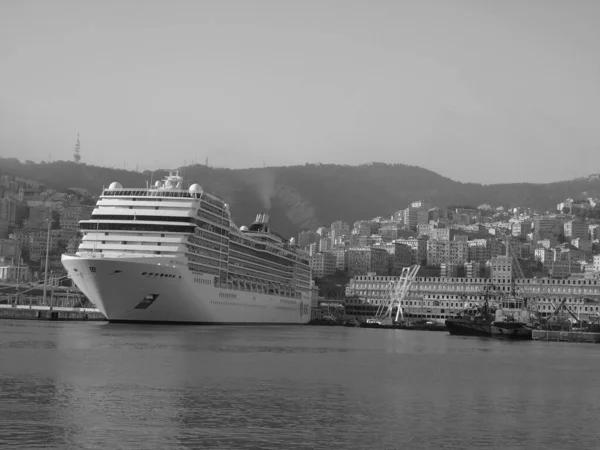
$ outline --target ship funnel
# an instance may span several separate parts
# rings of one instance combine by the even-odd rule
[[[263,213],[259,213],[256,217],[255,223],[267,223],[269,222],[269,218],[268,214]]]

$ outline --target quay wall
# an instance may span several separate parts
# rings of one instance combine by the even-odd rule
[[[67,321],[106,321],[106,319],[97,309],[91,308],[77,308],[59,307],[37,306],[20,306],[0,305],[0,319],[25,320],[44,320]]]
[[[533,330],[532,335],[532,340],[552,341],[573,342],[577,342],[600,343],[600,333],[594,333],[574,331],[555,331],[537,330]]]

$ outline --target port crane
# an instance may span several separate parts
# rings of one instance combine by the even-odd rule
[[[574,319],[577,324],[581,324],[581,319],[576,316],[566,304],[567,299],[565,297],[557,306],[553,304],[555,306],[555,310],[547,317],[543,319],[546,325],[548,324],[550,320],[558,315],[561,311],[565,311]]]
[[[367,319],[367,323],[383,325],[391,325],[399,320],[400,316],[404,320],[403,312],[401,304],[406,297],[412,283],[413,282],[420,267],[419,265],[404,267],[396,282],[390,282],[385,301],[380,304],[373,319]],[[397,309],[395,319],[392,318],[394,305]]]

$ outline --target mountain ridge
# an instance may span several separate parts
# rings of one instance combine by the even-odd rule
[[[467,204],[475,207],[484,203],[494,206],[529,206],[541,211],[555,209],[556,204],[567,198],[600,197],[600,179],[589,177],[550,183],[521,183],[485,184],[455,181],[425,168],[400,164],[370,163],[357,166],[329,164],[309,164],[294,166],[236,169],[213,168],[202,165],[179,167],[180,172],[186,181],[199,183],[206,190],[230,203],[234,221],[239,225],[251,223],[258,211],[270,213],[274,229],[287,236],[295,235],[302,229],[329,226],[335,219],[352,223],[357,220],[389,215],[416,200],[422,200],[443,207],[453,204]],[[67,161],[58,161],[50,163],[23,163],[15,158],[0,158],[0,174],[9,174],[36,181],[47,187],[61,191],[76,187],[83,188],[96,195],[113,181],[119,181],[124,187],[145,187],[146,183],[166,175],[166,170],[138,172],[89,165]]]

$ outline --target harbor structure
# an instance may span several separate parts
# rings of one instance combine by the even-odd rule
[[[580,278],[557,279],[547,278],[526,278],[514,279],[514,286],[509,277],[498,277],[495,284],[491,284],[489,278],[439,277],[416,277],[412,283],[406,298],[401,303],[405,316],[426,319],[445,319],[453,316],[463,309],[475,307],[484,301],[486,289],[493,286],[489,296],[490,302],[499,302],[514,290],[534,305],[539,314],[543,318],[551,315],[559,303],[564,300],[569,309],[583,320],[593,321],[600,317],[600,280]],[[351,277],[346,289],[346,314],[350,316],[371,317],[379,305],[384,302],[388,293],[390,283],[396,283],[398,277],[371,275]]]

